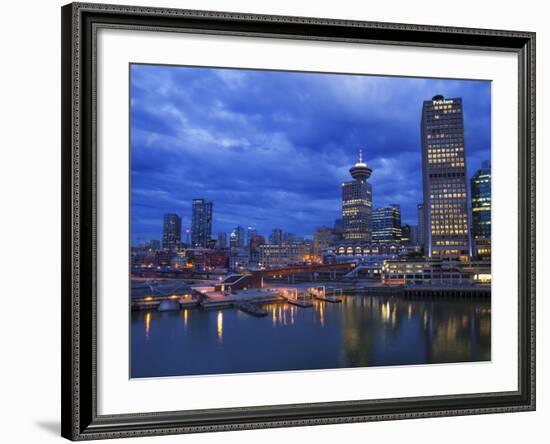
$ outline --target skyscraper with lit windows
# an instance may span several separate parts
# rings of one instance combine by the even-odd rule
[[[430,100],[424,101],[422,110],[421,127],[424,212],[424,240],[427,257],[467,260],[471,254],[470,247],[468,207],[468,191],[466,171],[466,156],[464,136],[464,124],[462,98],[447,99],[441,95],[436,95]]]
[[[373,170],[363,161],[362,150],[360,150],[358,162],[349,170],[351,175],[354,180],[346,182],[342,184],[342,217],[343,231],[342,236],[344,240],[367,242],[371,241],[372,188],[368,180]]]
[[[472,229],[472,237],[474,256],[480,259],[490,259],[491,255],[491,167],[489,161],[484,161],[481,168],[475,173],[470,182],[471,186]]]
[[[379,243],[400,242],[402,237],[401,222],[401,212],[400,205],[396,204],[392,204],[389,206],[375,209],[372,214],[372,242]]]
[[[162,247],[164,250],[173,252],[177,249],[180,244],[181,240],[181,218],[177,214],[171,213],[165,213],[163,219],[163,230]]]
[[[202,199],[192,199],[192,215],[191,238],[192,247],[207,247],[212,235],[212,221],[213,203]]]

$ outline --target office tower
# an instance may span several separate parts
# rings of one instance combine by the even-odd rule
[[[283,230],[279,228],[274,228],[271,235],[270,236],[270,243],[273,244],[282,244],[283,242]]]
[[[192,216],[191,239],[192,247],[207,247],[212,233],[212,223],[213,203],[202,199],[193,199],[192,204]]]
[[[181,239],[181,218],[176,214],[168,213],[164,214],[163,223],[163,231],[162,248],[167,251],[174,252],[179,246]]]
[[[432,100],[424,101],[422,110],[421,129],[425,236],[425,245],[427,257],[468,260],[470,253],[466,165],[462,98],[445,99],[442,95],[435,95]]]
[[[396,204],[392,204],[389,206],[375,209],[372,214],[372,242],[383,243],[400,242],[402,233],[401,230],[401,213],[400,206]]]
[[[418,204],[417,207],[417,226],[418,246],[419,244],[422,249],[425,249],[425,234],[424,211],[424,205],[422,204]]]
[[[230,237],[230,247],[233,248],[241,248],[245,246],[245,231],[243,227],[239,226],[238,226],[231,232]]]
[[[334,237],[333,233],[333,229],[329,227],[320,227],[315,230],[313,240],[313,252],[316,257],[320,258],[324,249],[328,248],[333,242]]]
[[[219,232],[217,238],[217,248],[227,248],[227,233],[223,232]]]
[[[408,245],[410,244],[411,230],[411,226],[407,224],[403,224],[401,230],[401,243],[404,245]]]
[[[491,255],[491,167],[489,161],[484,161],[481,168],[477,171],[471,179],[471,196],[472,218],[472,236],[474,256],[481,259],[490,259]]]
[[[354,180],[342,184],[342,208],[343,240],[371,242],[371,237],[372,188],[371,184],[367,181],[373,171],[363,162],[362,153],[360,149],[358,162],[349,170]]]

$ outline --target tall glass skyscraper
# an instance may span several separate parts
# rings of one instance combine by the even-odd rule
[[[462,98],[445,99],[442,95],[438,95],[423,103],[421,126],[423,183],[424,206],[425,242],[426,253],[429,257],[467,260],[471,254],[470,248],[465,146],[464,139],[464,126]]]
[[[212,223],[213,203],[202,199],[192,199],[192,215],[191,238],[192,247],[207,247],[212,235]]]
[[[178,247],[181,241],[181,218],[177,214],[171,213],[165,213],[163,219],[163,230],[162,249],[169,251],[175,251]]]
[[[473,247],[475,256],[481,259],[490,259],[491,255],[491,167],[489,161],[484,161],[481,168],[477,171],[471,179],[471,194]]]
[[[342,184],[342,219],[343,231],[342,236],[344,240],[367,242],[371,241],[372,189],[371,184],[367,181],[373,171],[363,162],[362,153],[360,149],[358,162],[349,170],[351,175],[354,180]]]
[[[400,205],[396,204],[392,204],[388,207],[378,208],[372,212],[372,242],[383,243],[396,242],[400,242],[402,237],[401,224],[401,212]]]

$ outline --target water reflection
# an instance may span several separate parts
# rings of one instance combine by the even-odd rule
[[[217,315],[217,335],[220,342],[222,342],[223,338],[223,312],[220,310]]]
[[[257,318],[233,309],[213,311],[185,309],[180,312],[132,312],[132,376],[136,377],[287,370],[475,361],[490,360],[491,310],[489,301],[443,300],[406,300],[394,297],[376,296],[344,296],[340,304],[318,301],[310,309],[279,303],[263,305],[269,316]],[[154,333],[150,330],[153,316],[155,324]],[[192,314],[193,322],[188,321]]]
[[[151,317],[151,313],[149,312],[147,312],[145,316],[145,334],[147,341],[149,338],[150,329]]]

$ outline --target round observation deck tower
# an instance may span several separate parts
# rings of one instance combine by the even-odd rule
[[[359,149],[359,158],[357,163],[349,170],[351,175],[355,180],[363,182],[369,178],[373,170],[366,165],[363,161],[362,149]]]

